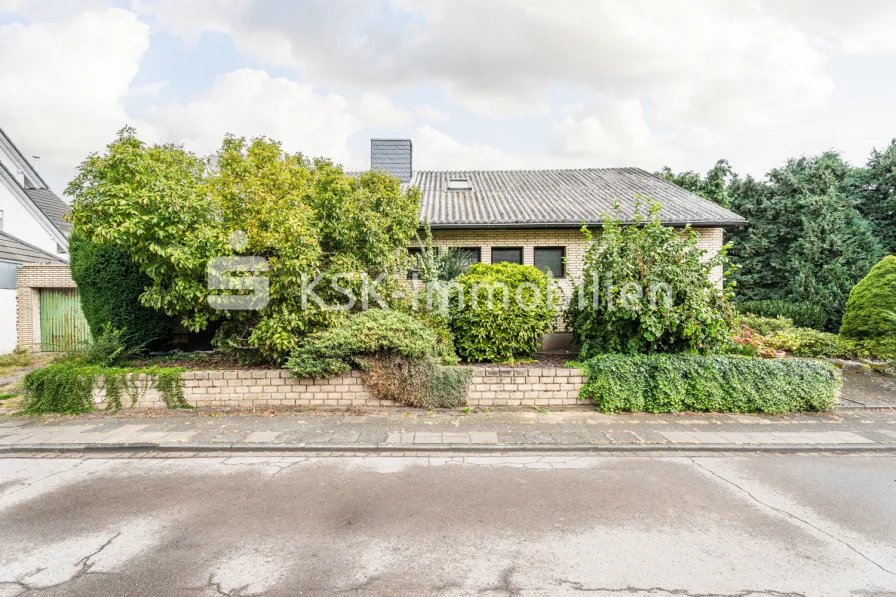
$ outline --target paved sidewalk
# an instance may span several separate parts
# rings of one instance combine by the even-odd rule
[[[740,447],[781,448],[857,448],[896,450],[896,411],[840,411],[832,413],[785,415],[678,414],[674,415],[630,414],[608,416],[588,410],[539,413],[532,411],[496,412],[429,412],[396,409],[376,412],[294,411],[271,413],[213,413],[193,412],[137,413],[67,417],[0,417],[0,453],[34,450],[171,449],[183,451],[236,450],[356,450],[419,451],[454,448],[475,450],[670,449],[696,447],[735,449]]]

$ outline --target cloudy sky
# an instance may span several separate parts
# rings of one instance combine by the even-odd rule
[[[415,146],[415,166],[421,169],[616,166],[707,170],[717,158],[727,157],[737,171],[761,174],[792,156],[835,148],[857,164],[896,135],[896,3],[891,0],[149,0],[0,0],[0,124],[28,155],[41,155],[43,171],[59,193],[88,152],[101,150],[126,123],[136,127],[145,141],[182,143],[197,152],[212,153],[225,133],[278,138],[288,150],[327,156],[355,170],[368,164],[370,137],[411,137]]]

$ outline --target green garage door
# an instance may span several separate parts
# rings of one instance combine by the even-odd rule
[[[41,350],[48,352],[59,352],[71,350],[83,345],[91,339],[88,325],[82,313],[78,291],[74,289],[40,289],[40,300]]]

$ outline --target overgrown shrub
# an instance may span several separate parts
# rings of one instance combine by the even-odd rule
[[[469,367],[445,366],[439,365],[431,359],[415,361],[393,355],[377,357],[369,357],[365,359],[365,369],[362,373],[365,382],[380,399],[388,399],[410,406],[429,409],[438,408],[454,408],[465,405],[468,386],[473,374]]]
[[[452,364],[458,362],[453,348],[443,335],[423,322],[407,314],[390,310],[371,309],[351,316],[330,329],[316,333],[304,339],[288,360],[286,365],[296,377],[327,377],[341,374],[364,366],[364,357],[379,355],[391,355],[400,356],[410,361],[418,361],[430,358],[444,364]]]
[[[78,287],[83,312],[93,336],[97,337],[106,326],[125,331],[124,340],[131,346],[143,346],[160,347],[168,343],[173,329],[173,320],[165,314],[141,305],[140,298],[145,290],[152,285],[152,281],[130,257],[129,252],[111,244],[95,244],[76,232],[70,239],[70,261],[72,276]]]
[[[779,300],[758,300],[756,301],[738,301],[737,306],[738,310],[742,313],[771,318],[784,317],[788,318],[798,327],[810,328],[818,330],[823,330],[828,317],[826,311],[820,306],[810,303]]]
[[[705,261],[706,251],[699,248],[697,233],[687,228],[684,237],[678,229],[662,225],[659,217],[660,205],[652,203],[645,218],[636,210],[635,225],[626,225],[618,215],[605,217],[600,237],[593,241],[588,229],[582,229],[589,243],[585,258],[584,276],[565,314],[566,324],[582,347],[581,359],[604,353],[643,353],[717,350],[728,343],[733,309],[724,292],[711,280],[712,269],[721,266],[725,251]]]
[[[544,272],[532,266],[505,263],[493,264],[473,264],[457,281],[450,293],[450,326],[454,336],[457,353],[464,361],[509,362],[534,356],[540,347],[543,335],[554,329],[558,306],[557,291]]]
[[[141,304],[177,317],[193,333],[207,329],[212,321],[227,320],[232,337],[272,361],[281,363],[306,335],[332,326],[342,315],[329,307],[349,300],[330,281],[352,290],[359,303],[365,299],[360,289],[378,279],[375,289],[388,307],[404,286],[399,276],[408,262],[402,251],[417,231],[420,193],[414,186],[403,190],[400,181],[381,172],[367,172],[355,178],[327,160],[286,153],[274,140],[226,137],[212,167],[208,160],[174,145],[147,146],[137,138],[134,129],[125,128],[103,154],[91,154],[65,192],[73,198],[71,218],[76,230],[94,242],[123,247],[152,282],[141,297]],[[234,267],[262,269],[269,283],[268,306],[254,311],[233,308],[220,300],[250,287],[253,281],[227,271],[227,257],[255,258]],[[221,284],[209,285],[210,276]]]
[[[25,367],[29,366],[32,361],[32,355],[27,351],[21,348],[17,347],[10,354],[0,355],[0,369],[8,368]]]
[[[306,338],[287,361],[287,366],[296,377],[326,377],[338,375],[354,369],[361,369],[368,384],[379,398],[393,400],[410,406],[430,408],[450,408],[465,404],[467,386],[472,375],[463,368],[448,366],[456,363],[457,359],[447,333],[429,326],[424,322],[400,311],[370,310],[352,316],[332,328]]]
[[[868,275],[855,286],[850,293],[843,319],[843,324],[840,330],[842,335],[856,339],[887,338],[896,336],[896,256],[887,256],[870,270]]]
[[[654,354],[650,355],[603,355],[587,361],[582,366],[588,380],[581,391],[581,398],[592,400],[599,410],[608,413],[626,411],[671,412],[687,411],[710,412],[762,412],[775,413],[830,410],[837,402],[837,392],[841,383],[832,365],[823,362],[791,359],[770,360],[731,356],[682,354],[668,355]]]

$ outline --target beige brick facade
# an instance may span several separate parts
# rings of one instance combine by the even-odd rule
[[[433,245],[444,247],[479,248],[482,263],[492,263],[491,256],[492,248],[499,247],[522,248],[523,265],[534,265],[534,248],[539,247],[562,247],[565,251],[566,264],[564,277],[556,279],[557,285],[566,299],[571,298],[575,287],[582,279],[587,245],[584,235],[579,229],[462,229],[458,230],[433,230]],[[711,258],[719,252],[724,244],[722,228],[697,228],[699,248],[707,251],[706,258]],[[723,275],[722,267],[713,269],[712,279],[721,285]],[[557,331],[561,333],[564,329],[561,321]]]
[[[66,264],[25,264],[18,269],[17,287],[17,340],[18,346],[27,350],[40,350],[41,337],[40,322],[40,288],[77,288],[71,276],[70,267]]]
[[[327,379],[294,379],[287,370],[239,370],[234,371],[191,371],[183,374],[184,394],[188,403],[199,408],[232,407],[241,408],[308,407],[314,406],[330,408],[402,406],[391,401],[377,399],[365,385],[359,371]],[[579,370],[564,368],[494,368],[475,368],[468,392],[468,405],[473,407],[510,406],[572,406],[580,403],[578,395],[585,379]],[[134,407],[144,409],[166,409],[167,405],[153,383],[144,376],[138,375],[134,381],[136,386],[146,389]],[[105,391],[100,387],[94,390],[94,401],[99,409],[105,406]]]

